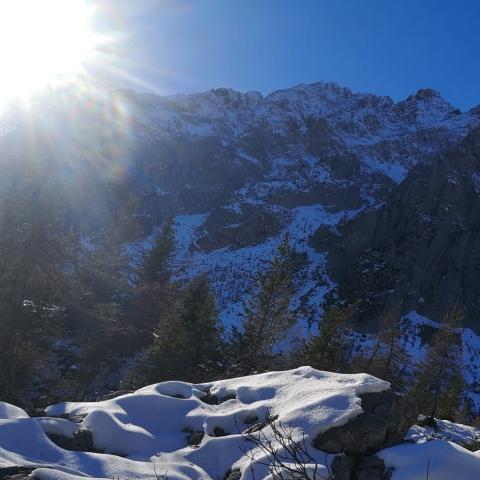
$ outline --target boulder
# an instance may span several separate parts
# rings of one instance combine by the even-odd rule
[[[60,447],[66,450],[73,451],[94,452],[99,453],[103,453],[95,448],[93,443],[93,439],[90,429],[82,428],[74,433],[73,437],[69,437],[56,434],[47,434],[51,441]]]
[[[10,467],[0,468],[0,480],[23,480],[27,479],[33,470],[32,468],[23,467],[19,466]]]
[[[240,480],[240,479],[242,475],[240,469],[236,468],[228,471],[225,477],[225,480]]]
[[[360,395],[363,412],[349,421],[344,425],[332,428],[318,435],[313,442],[314,448],[330,453],[344,453],[348,455],[365,456],[376,452],[382,449],[402,442],[408,430],[416,421],[418,413],[415,403],[408,397],[396,393],[390,390],[384,392],[368,393]]]
[[[205,435],[206,434],[202,431],[195,431],[188,435],[187,440],[187,445],[193,447],[199,447]]]
[[[335,480],[390,480],[392,476],[393,470],[385,467],[384,461],[375,455],[364,457],[358,457],[341,455],[335,458],[331,465],[331,471]]]

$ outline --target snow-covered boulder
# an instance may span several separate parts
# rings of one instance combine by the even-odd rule
[[[350,420],[344,425],[332,428],[321,434],[314,441],[314,446],[320,450],[332,453],[344,453],[350,455],[365,455],[402,442],[407,432],[417,417],[416,405],[408,398],[389,390],[382,392],[371,392],[360,395],[363,412]]]
[[[313,442],[330,431],[343,432],[368,424],[383,431],[379,437],[384,444],[376,444],[375,449],[391,443],[391,437],[385,433],[393,424],[393,411],[398,415],[399,428],[403,429],[407,412],[398,406],[403,401],[391,393],[388,383],[365,374],[348,375],[317,371],[307,366],[288,371],[268,373],[196,385],[182,382],[166,382],[148,386],[135,392],[101,402],[63,403],[46,408],[50,418],[31,418],[15,409],[4,407],[5,412],[0,420],[0,478],[9,476],[18,466],[39,480],[77,480],[81,477],[100,479],[122,478],[132,480],[167,476],[169,480],[268,480],[273,478],[268,466],[269,458],[254,440],[265,440],[281,453],[288,452],[275,435],[274,426],[281,425],[290,436],[289,441],[305,443],[305,469],[327,479],[336,464],[347,465],[343,477],[338,473],[336,479],[384,479],[393,471],[392,479],[411,479],[402,475],[402,469],[414,471],[406,456],[417,454],[422,462],[425,454],[420,445],[411,444],[412,450],[405,453],[403,444],[378,452],[376,456],[355,457],[328,453],[313,447]],[[61,435],[72,440],[82,428],[90,430],[94,447],[105,452],[73,451],[61,447],[50,440],[49,435]],[[459,465],[456,480],[470,479],[471,468],[480,468],[480,457],[460,448],[443,447],[457,458],[466,457],[466,477]],[[57,417],[84,417],[81,425]],[[381,426],[379,418],[384,419],[390,427]],[[362,442],[361,438],[352,434],[351,439]],[[267,420],[277,418],[273,426]],[[381,413],[375,421],[375,412]]]
[[[407,433],[406,440],[418,443],[424,443],[428,441],[438,439],[450,441],[471,449],[476,445],[480,445],[480,428],[460,424],[445,420],[428,417],[422,417],[417,424],[412,426]]]

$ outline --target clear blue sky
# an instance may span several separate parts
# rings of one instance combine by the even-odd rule
[[[438,89],[448,101],[463,109],[480,104],[480,0],[110,0],[116,13],[115,27],[124,33],[124,53],[127,58],[136,62],[135,73],[159,93],[195,92],[217,87],[229,87],[240,90],[259,90],[264,93],[302,83],[323,80],[334,81],[355,90],[390,95],[397,101],[423,87]]]

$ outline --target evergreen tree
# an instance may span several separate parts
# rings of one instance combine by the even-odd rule
[[[346,336],[346,330],[345,326],[352,309],[335,306],[331,306],[320,321],[318,334],[304,343],[297,356],[297,362],[311,366],[316,369],[337,372],[343,372],[348,370],[348,365],[350,346]]]
[[[4,399],[13,399],[22,386],[28,384],[46,361],[51,340],[64,328],[65,310],[71,300],[71,266],[75,260],[75,241],[65,224],[66,208],[61,189],[52,178],[48,180],[40,171],[25,171],[20,177],[13,176],[9,187],[4,190],[0,202],[0,360],[2,367],[0,374],[0,396]]]
[[[433,336],[431,343],[424,361],[419,364],[416,373],[416,383],[413,392],[423,412],[433,417],[443,410],[450,412],[459,407],[461,393],[460,380],[462,375],[460,370],[461,360],[460,340],[456,328],[460,323],[462,316],[458,308],[453,308],[451,312],[444,316],[441,326]]]
[[[407,386],[408,376],[412,366],[410,358],[401,340],[403,335],[401,328],[401,320],[399,309],[395,308],[385,316],[382,327],[379,332],[377,341],[372,349],[363,361],[356,360],[357,368],[360,372],[368,373],[390,382],[395,390],[403,392],[407,390]]]
[[[132,352],[131,339],[135,332],[126,313],[133,298],[134,291],[131,279],[133,271],[131,265],[131,256],[126,245],[138,239],[140,228],[135,216],[136,201],[130,196],[117,211],[109,223],[91,239],[91,246],[84,249],[77,265],[77,299],[70,312],[71,326],[72,330],[80,340],[83,348],[81,363],[83,381],[87,381],[92,376],[97,376],[102,369],[110,371],[116,357]]]
[[[146,382],[156,382],[172,379],[177,379],[194,382],[206,381],[216,377],[218,373],[223,368],[223,346],[222,331],[215,306],[214,299],[205,276],[201,276],[192,280],[183,291],[178,290],[174,301],[170,303],[168,308],[162,312],[154,334],[154,340],[147,352],[145,361],[141,367]],[[142,376],[142,372],[137,372],[137,376]]]
[[[173,217],[169,217],[164,223],[159,234],[158,233],[153,246],[143,261],[140,276],[140,281],[147,284],[156,282],[165,283],[170,282],[170,272],[169,263],[175,248],[174,222]]]
[[[138,276],[138,281],[136,287],[136,299],[133,305],[131,316],[141,342],[149,342],[153,332],[162,317],[169,316],[177,307],[178,288],[171,281],[170,262],[175,249],[175,240],[172,216],[163,225],[155,240],[153,247],[144,258]]]
[[[246,304],[241,330],[233,330],[232,338],[233,362],[231,374],[247,374],[272,369],[279,354],[275,349],[296,321],[291,309],[293,290],[292,282],[294,253],[289,243],[288,235],[285,235],[274,256],[269,262],[265,271],[258,271],[257,276],[257,289]]]

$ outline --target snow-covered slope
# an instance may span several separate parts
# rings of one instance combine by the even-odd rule
[[[356,215],[366,207],[381,203],[390,187],[403,180],[413,166],[461,140],[480,120],[477,109],[462,113],[433,90],[424,89],[398,103],[387,97],[353,92],[333,83],[320,82],[312,85],[300,85],[265,96],[255,92],[241,93],[226,89],[219,89],[199,94],[163,98],[150,95],[127,94],[135,135],[143,141],[140,165],[136,165],[137,178],[151,208],[150,214],[158,219],[158,207],[169,208],[177,217],[177,234],[182,246],[178,252],[175,263],[179,277],[207,271],[212,280],[224,321],[228,324],[238,321],[238,301],[249,285],[251,277],[262,260],[271,256],[282,235],[287,231],[296,249],[307,255],[307,266],[298,276],[299,292],[297,303],[303,302],[305,317],[317,317],[323,296],[332,285],[324,271],[326,255],[311,247],[312,235],[320,229],[334,229],[340,221]]]
[[[245,466],[249,458],[241,451],[246,442],[240,433],[249,426],[266,419],[267,415],[278,415],[286,426],[292,427],[298,439],[304,434],[310,439],[331,427],[341,425],[362,412],[358,395],[369,392],[381,392],[388,388],[387,383],[367,375],[343,375],[316,371],[306,366],[292,371],[268,373],[199,385],[171,381],[145,387],[136,392],[107,401],[95,403],[67,403],[47,408],[47,414],[53,416],[65,414],[85,416],[79,428],[88,428],[92,433],[95,447],[103,450],[106,455],[91,453],[67,452],[52,444],[44,434],[42,428],[51,433],[70,434],[68,419],[33,419],[13,407],[4,407],[0,427],[0,465],[47,466],[71,473],[106,478],[143,478],[154,475],[154,466],[160,474],[168,470],[168,478],[175,479],[188,478],[221,479],[232,466]],[[197,447],[187,446],[187,437],[197,431],[205,434]],[[217,399],[218,404],[212,405],[205,397],[207,391]],[[318,452],[315,456],[324,463],[325,455]]]
[[[0,403],[0,472],[7,467],[18,466],[34,469],[33,478],[53,480],[71,480],[82,477],[140,479],[166,475],[172,480],[195,479],[225,479],[228,472],[239,469],[242,479],[270,479],[268,468],[261,463],[267,459],[241,432],[255,425],[260,426],[267,416],[277,417],[284,427],[291,429],[293,440],[305,440],[312,465],[317,462],[319,478],[328,478],[330,466],[334,456],[317,450],[310,444],[317,435],[333,427],[343,425],[362,413],[360,395],[383,392],[390,387],[387,383],[365,374],[345,375],[317,371],[309,367],[302,367],[291,371],[274,372],[198,385],[172,381],[149,386],[127,395],[98,403],[63,403],[48,408],[49,418],[31,418],[15,407]],[[471,480],[473,471],[480,472],[480,456],[446,441],[436,441],[425,444],[396,446],[379,453],[387,468],[394,467],[393,480],[425,479],[426,459],[430,458],[430,467],[435,479],[451,479],[451,465],[456,464],[455,476],[456,480]],[[94,447],[105,452],[99,453],[64,450],[51,442],[45,433],[72,437],[77,430],[86,428],[91,431]],[[254,435],[273,439],[269,426]],[[53,418],[60,415],[82,418],[81,425],[63,418]],[[197,441],[190,441],[195,434]]]
[[[480,124],[480,109],[461,112],[432,90],[424,89],[396,104],[390,97],[355,92],[332,83],[319,82],[311,85],[300,85],[263,96],[257,92],[242,93],[227,89],[217,89],[198,94],[163,97],[132,92],[86,92],[84,99],[65,91],[37,101],[25,111],[10,109],[0,121],[0,145],[4,158],[38,157],[54,159],[65,168],[70,183],[72,171],[77,175],[77,190],[83,194],[82,202],[76,201],[83,220],[95,212],[116,208],[115,199],[98,195],[108,182],[119,182],[113,190],[134,193],[139,199],[139,213],[149,235],[170,213],[176,216],[178,238],[181,243],[174,266],[180,278],[204,270],[211,278],[225,323],[238,322],[238,301],[250,283],[250,277],[263,259],[270,256],[283,233],[288,232],[296,248],[307,255],[307,264],[298,277],[299,295],[297,301],[304,304],[305,316],[316,317],[324,294],[332,285],[324,271],[326,254],[311,247],[312,235],[319,229],[335,229],[338,222],[382,201],[387,191],[406,176],[412,166],[462,139],[472,127]],[[36,149],[29,148],[33,137]]]

